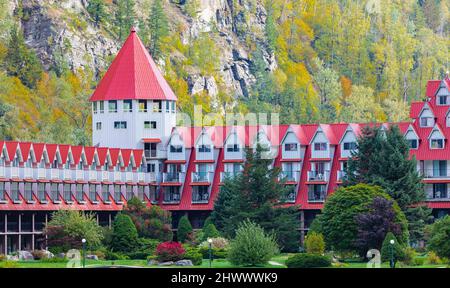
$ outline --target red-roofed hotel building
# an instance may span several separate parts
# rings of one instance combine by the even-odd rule
[[[272,165],[282,167],[282,175],[293,191],[287,196],[288,205],[299,205],[301,212],[298,228],[303,237],[315,215],[319,213],[327,196],[335,190],[345,176],[344,168],[364,124],[352,123],[264,126],[192,127],[176,127],[176,97],[133,29],[92,96],[93,147],[86,147],[57,144],[0,141],[0,255],[15,251],[45,248],[46,244],[42,229],[54,210],[71,209],[94,212],[100,225],[110,225],[115,214],[123,208],[131,197],[136,196],[149,205],[159,205],[164,209],[172,211],[173,224],[186,212],[195,228],[201,228],[204,220],[212,210],[223,180],[227,177],[232,177],[241,171],[241,164],[245,161],[244,148],[256,146],[256,139],[276,152]],[[427,82],[426,101],[411,103],[411,122],[396,123],[410,143],[410,153],[416,157],[418,170],[423,175],[428,204],[433,210],[436,217],[450,212],[450,144],[450,79]],[[395,123],[381,123],[384,130]]]

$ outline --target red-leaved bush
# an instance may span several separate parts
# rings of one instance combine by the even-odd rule
[[[158,260],[161,261],[177,261],[182,259],[185,253],[185,250],[179,242],[163,242],[158,245],[156,249],[156,255]]]

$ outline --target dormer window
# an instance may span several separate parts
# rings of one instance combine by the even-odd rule
[[[444,147],[444,139],[431,139],[430,142],[430,148],[433,149],[443,149]]]
[[[58,168],[58,161],[56,158],[52,163],[52,168]]]
[[[421,117],[420,120],[420,127],[432,127],[434,124],[434,119],[431,117]]]
[[[170,145],[170,152],[173,153],[181,153],[183,149],[184,148],[180,145]]]
[[[407,140],[408,142],[409,148],[412,149],[418,149],[418,139],[411,139]]]
[[[228,144],[227,147],[227,152],[239,152],[240,150],[240,148],[238,144]]]
[[[108,102],[108,107],[109,113],[117,113],[117,101],[115,100],[111,100],[109,101]]]
[[[198,148],[198,152],[201,153],[209,153],[211,152],[211,148],[210,145],[206,145],[202,144],[203,145],[199,145]]]
[[[285,151],[297,151],[298,149],[298,144],[296,143],[287,143],[284,145]]]
[[[449,102],[448,95],[440,95],[437,97],[438,105],[446,105],[450,104]]]
[[[347,151],[353,151],[357,149],[357,143],[355,142],[344,142],[343,145],[343,149]]]
[[[317,151],[326,151],[327,149],[327,143],[323,142],[318,142],[314,143],[314,150]]]
[[[19,161],[18,157],[15,157],[12,162],[12,166],[15,167],[19,167]]]

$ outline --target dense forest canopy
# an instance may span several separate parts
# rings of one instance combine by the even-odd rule
[[[139,35],[161,67],[169,83],[179,99],[179,110],[192,114],[193,104],[200,104],[206,112],[216,110],[223,112],[279,112],[282,123],[385,121],[408,120],[408,106],[411,101],[424,99],[426,80],[443,78],[450,67],[449,60],[450,2],[443,0],[269,0],[228,1],[234,18],[233,33],[250,53],[250,70],[255,80],[247,96],[236,98],[218,71],[221,47],[216,40],[221,32],[216,29],[200,33],[185,43],[180,36],[184,29],[169,12],[177,8],[186,18],[195,20],[201,12],[201,0],[185,1],[149,0],[89,0],[84,12],[71,18],[70,27],[85,29],[88,24],[120,43],[126,38],[131,26],[137,26]],[[35,51],[26,44],[21,27],[27,16],[19,3],[12,13],[8,13],[8,0],[0,0],[0,138],[90,145],[90,111],[88,99],[102,74],[86,67],[73,69],[64,61],[64,55],[55,55],[55,64],[45,69]],[[203,92],[193,95],[189,93],[187,76],[193,70],[204,76],[214,77],[219,92],[214,97]],[[265,12],[263,29],[252,28],[252,19],[260,13],[261,6]],[[264,56],[268,51],[275,57],[277,66],[269,69]]]

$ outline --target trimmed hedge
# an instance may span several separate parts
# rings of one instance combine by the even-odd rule
[[[302,254],[297,254],[287,259],[286,264],[287,268],[311,268],[330,267],[331,265],[331,261],[328,257],[314,254],[300,253]]]

